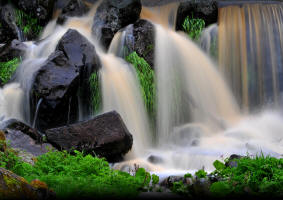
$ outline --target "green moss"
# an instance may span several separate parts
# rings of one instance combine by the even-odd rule
[[[100,81],[99,74],[98,72],[94,72],[90,77],[89,82],[90,83],[91,95],[92,109],[94,113],[98,113],[100,111],[101,107],[102,98],[101,91]]]
[[[195,18],[187,16],[184,21],[182,27],[183,25],[183,30],[187,33],[190,38],[194,40],[198,40],[201,34],[201,33],[205,26],[205,21],[203,19]]]
[[[43,28],[43,27],[39,25],[39,23],[38,19],[34,18],[29,14],[27,14],[21,10],[17,9],[16,10],[16,23],[19,28],[20,26],[20,28],[28,39],[33,39],[35,38],[42,32]]]
[[[7,62],[0,62],[0,79],[5,83],[7,83],[10,79],[13,74],[17,68],[20,62],[20,59],[18,58],[16,58]]]
[[[141,88],[142,96],[144,100],[145,105],[149,114],[153,117],[154,119],[156,110],[155,111],[156,106],[155,105],[156,95],[155,74],[153,70],[149,64],[141,57],[135,52],[133,52],[127,56],[126,60],[133,65],[137,73]]]

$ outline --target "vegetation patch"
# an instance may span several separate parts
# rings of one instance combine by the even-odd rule
[[[38,19],[34,18],[29,14],[27,14],[21,10],[17,9],[16,10],[15,12],[16,16],[16,22],[17,26],[21,29],[28,40],[32,40],[39,36],[43,29],[43,27],[39,25],[39,23]]]
[[[7,62],[0,62],[0,78],[3,82],[4,84],[8,82],[11,78],[11,77],[19,65],[20,61],[20,59],[18,58],[14,58],[14,59]]]
[[[99,74],[98,72],[95,72],[91,74],[89,81],[91,93],[91,97],[92,109],[94,113],[94,114],[99,112],[101,108],[102,97]]]
[[[155,108],[157,107],[155,105],[156,95],[155,74],[153,70],[149,64],[141,57],[135,52],[133,52],[126,57],[126,61],[132,64],[136,70],[137,74],[141,87],[142,96],[144,100],[145,105],[149,114],[154,118],[156,112]]]
[[[140,191],[148,191],[150,188],[150,181],[153,184],[157,184],[159,179],[156,175],[151,175],[142,168],[138,168],[133,176],[128,173],[111,169],[105,160],[89,155],[85,155],[81,152],[75,151],[75,155],[71,155],[65,151],[61,152],[57,151],[52,151],[36,158],[34,166],[24,162],[11,150],[7,150],[6,152],[1,152],[0,159],[1,159],[0,166],[9,170],[24,178],[32,184],[36,184],[42,187],[46,187],[44,183],[46,183],[48,187],[54,191],[59,199],[91,197],[97,198],[102,197],[128,198],[135,197],[139,194]]]
[[[205,22],[204,20],[199,18],[195,18],[187,16],[184,21],[182,25],[183,29],[188,35],[191,39],[196,40],[198,40],[205,26]]]

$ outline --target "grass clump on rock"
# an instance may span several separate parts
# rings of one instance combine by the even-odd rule
[[[141,87],[142,96],[144,100],[146,108],[147,108],[149,114],[153,117],[155,116],[155,99],[156,93],[155,78],[155,74],[153,70],[149,64],[141,57],[135,52],[133,52],[127,56],[126,57],[126,61],[132,64],[134,67],[136,71]]]
[[[187,16],[184,21],[182,26],[184,31],[185,31],[192,40],[198,40],[205,26],[205,22],[204,20],[199,18],[195,18]]]
[[[99,72],[96,72],[92,73],[89,79],[90,88],[91,92],[91,99],[92,109],[94,113],[94,114],[99,112],[101,108],[102,96],[100,83]]]
[[[0,62],[0,80],[2,80],[4,84],[8,82],[15,71],[19,65],[20,61],[20,59],[18,58],[14,58],[14,59],[7,62]]]

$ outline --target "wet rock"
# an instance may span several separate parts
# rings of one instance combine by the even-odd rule
[[[40,99],[43,99],[39,107],[36,123],[36,128],[42,131],[48,128],[61,126],[66,124],[69,122],[71,123],[77,120],[77,110],[78,106],[76,93],[77,94],[79,83],[79,71],[74,64],[71,63],[62,51],[56,51],[51,54],[49,58],[36,74],[34,83],[32,87],[31,94],[31,114],[36,112],[36,106]],[[34,117],[32,116],[32,122]]]
[[[41,98],[42,100],[38,112],[38,116],[36,122],[36,127],[41,130],[63,126],[70,123],[74,123],[78,117],[78,98],[79,88],[82,95],[80,99],[84,99],[82,103],[84,106],[83,110],[84,114],[90,113],[90,99],[89,78],[92,73],[100,67],[99,60],[94,47],[88,40],[75,30],[69,29],[59,42],[55,52],[51,55],[35,76],[35,80],[32,88],[31,97],[31,113],[35,113],[37,104]],[[31,121],[33,121],[34,116],[32,116]]]
[[[16,39],[20,40],[21,38],[19,34],[19,30],[15,22],[16,22],[15,15],[15,11],[12,6],[8,5],[4,5],[6,6],[0,7],[0,43],[6,43],[14,39]]]
[[[15,39],[5,45],[1,47],[0,48],[0,62],[6,62],[13,59],[17,57],[23,56],[27,47],[26,45],[18,40]]]
[[[17,7],[22,10],[26,13],[39,20],[40,24],[43,26],[47,24],[52,18],[53,14],[53,10],[55,2],[55,0],[12,0]]]
[[[104,0],[98,8],[96,13],[94,17],[94,20],[92,28],[92,33],[107,50],[115,34],[122,28],[128,25],[133,23],[138,20],[141,10],[141,4],[140,0]]]
[[[33,163],[32,159],[33,157],[41,155],[48,152],[49,149],[54,149],[51,144],[43,143],[43,139],[41,134],[39,134],[36,130],[21,122],[16,120],[9,120],[8,122],[7,120],[5,127],[1,127],[3,131],[5,134],[6,141],[9,142],[11,148],[15,149],[19,154],[19,157],[24,158],[23,160],[30,163]]]
[[[45,187],[41,186],[45,184],[30,184],[23,178],[9,171],[2,168],[0,168],[0,193],[1,199],[28,199],[37,200],[46,199],[44,200],[50,199],[54,199],[55,197],[55,193]]]
[[[146,20],[140,19],[131,26],[133,26],[132,33],[128,34],[132,34],[133,38],[131,39],[127,39],[126,41],[126,45],[128,48],[128,52],[130,53],[134,51],[136,51],[139,56],[145,59],[152,68],[154,68],[154,46],[155,40],[154,42],[155,35],[155,31],[154,27],[152,23]]]
[[[97,155],[97,156],[104,157],[110,162],[121,160],[122,156],[128,152],[131,149],[133,141],[132,135],[129,132],[122,120],[120,116],[117,112],[113,111],[113,112],[106,113],[84,122],[79,123],[53,129],[50,129],[46,131],[47,140],[57,148],[59,149],[71,151],[72,150],[78,150]]]
[[[163,180],[160,185],[166,187],[166,188],[170,188],[173,187],[173,183],[181,181],[184,183],[185,181],[184,177],[180,176],[169,176],[169,177]]]
[[[229,158],[227,162],[225,162],[225,166],[227,167],[231,167],[231,168],[239,166],[238,165],[238,164],[236,160],[234,159],[240,159],[244,157],[239,155],[233,154],[232,154]]]
[[[159,164],[164,162],[162,158],[154,155],[150,155],[147,159],[150,163],[155,164]]]
[[[79,17],[85,15],[89,10],[89,9],[85,3],[81,0],[70,0],[67,5],[64,6],[60,15],[58,18],[57,22],[58,24],[62,24],[66,21],[68,17],[75,17],[75,16]]]
[[[187,1],[180,3],[180,5],[177,12],[176,29],[177,30],[183,30],[182,25],[184,21],[187,16],[195,18],[200,18],[204,20],[206,26],[217,22],[218,14],[218,10],[217,1],[215,0],[209,0],[205,1]]]

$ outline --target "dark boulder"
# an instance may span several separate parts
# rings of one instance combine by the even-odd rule
[[[90,114],[90,94],[88,85],[90,74],[100,67],[99,60],[94,47],[88,40],[75,30],[70,29],[60,40],[55,51],[41,68],[36,75],[32,90],[31,91],[31,114],[33,115],[36,110],[36,106],[41,98],[42,100],[38,112],[38,116],[36,122],[36,127],[41,130],[63,126],[69,123],[74,123],[78,117],[78,97],[82,98],[83,110],[83,114]],[[32,116],[30,121],[33,121],[34,116]],[[80,90],[82,96],[78,96]]]
[[[125,45],[128,49],[128,53],[130,53],[134,51],[136,51],[138,55],[146,60],[149,65],[153,68],[154,66],[154,51],[155,35],[155,31],[154,27],[152,23],[146,20],[140,19],[132,25],[129,25],[133,28],[127,33],[129,36],[127,40],[126,38]]]
[[[23,43],[18,40],[15,39],[1,47],[0,48],[0,62],[6,62],[15,58],[23,56],[27,48],[27,46]]]
[[[43,26],[47,24],[52,18],[53,14],[53,10],[55,2],[55,0],[12,0],[13,3],[20,9],[29,15],[39,20],[39,23]]]
[[[234,168],[232,167],[237,167],[238,166],[238,162],[235,160],[240,159],[244,157],[239,155],[233,154],[232,154],[227,161],[226,163],[225,161],[225,166],[227,167]]]
[[[161,157],[154,155],[150,155],[147,159],[150,163],[155,164],[159,164],[164,162],[164,161]]]
[[[58,44],[57,49],[64,52],[70,62],[74,65],[79,69],[79,95],[81,103],[81,111],[83,116],[89,116],[91,113],[91,100],[90,96],[91,92],[89,84],[89,80],[92,73],[99,70],[101,66],[99,58],[96,52],[95,48],[86,38],[81,35],[78,31],[70,29],[66,33],[61,39]]]
[[[51,199],[49,200],[57,198],[56,197],[55,193],[48,189],[46,184],[42,182],[40,183],[42,184],[35,184],[40,181],[32,181],[30,185],[25,179],[3,168],[0,168],[0,195],[1,199],[26,199],[39,200],[46,199],[44,200]]]
[[[83,151],[86,153],[91,153],[96,155],[100,157],[104,157],[111,162],[121,160],[122,156],[128,152],[132,148],[133,140],[132,136],[129,132],[122,120],[120,116],[117,112],[113,111],[113,112],[106,113],[98,116],[90,120],[83,122],[53,129],[50,129],[46,131],[47,140],[57,148],[61,150],[69,150],[67,151],[76,150]]]
[[[70,0],[67,5],[64,6],[60,15],[58,18],[57,22],[58,24],[62,24],[66,21],[68,17],[82,16],[86,14],[89,10],[89,9],[85,3],[81,0]]]
[[[97,11],[94,17],[94,20],[92,28],[92,33],[98,40],[104,48],[108,49],[109,46],[115,34],[122,28],[137,21],[139,18],[141,10],[141,4],[140,0],[104,0],[97,9]]]
[[[36,122],[36,127],[40,130],[45,130],[48,128],[61,126],[67,124],[68,122],[72,122],[76,121],[77,117],[77,106],[78,108],[77,98],[76,94],[77,94],[79,83],[79,71],[74,64],[71,63],[62,51],[55,51],[48,59],[45,63],[36,74],[34,83],[32,87],[31,94],[31,114],[35,113],[37,104],[41,98],[42,101],[39,107],[38,114]],[[32,116],[32,122],[34,117]]]
[[[217,1],[215,0],[209,0],[205,1],[187,1],[180,3],[180,5],[177,12],[176,29],[177,30],[183,30],[182,25],[184,21],[187,16],[195,18],[200,18],[204,20],[206,26],[217,22],[218,16],[218,10]]]
[[[20,31],[16,24],[15,11],[13,7],[9,5],[5,5],[7,6],[0,7],[0,43],[6,43],[14,39],[16,39],[21,40]]]

